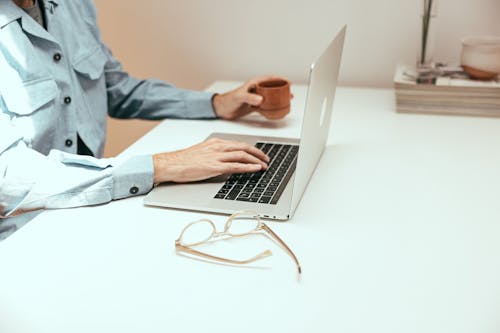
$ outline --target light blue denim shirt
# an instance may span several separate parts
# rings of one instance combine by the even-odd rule
[[[153,164],[151,155],[139,156],[124,160],[114,158],[101,159],[105,140],[107,115],[120,118],[162,119],[167,117],[184,118],[216,118],[211,103],[212,94],[178,89],[159,80],[138,80],[129,76],[103,43],[97,26],[95,8],[91,0],[45,0],[43,4],[47,27],[47,31],[10,0],[0,0],[0,234],[3,226],[23,223],[23,215],[12,217],[24,211],[42,208],[48,209],[92,205],[147,192],[153,187]],[[77,132],[97,158],[77,155]]]

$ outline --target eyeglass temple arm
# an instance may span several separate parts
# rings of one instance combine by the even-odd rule
[[[272,252],[270,250],[266,250],[255,256],[251,258],[244,260],[238,260],[228,259],[220,257],[207,254],[200,251],[195,250],[191,248],[180,244],[176,244],[176,250],[179,251],[184,252],[206,258],[218,261],[235,264],[247,264],[267,257],[271,256]]]
[[[262,229],[263,229],[267,232],[279,242],[289,254],[297,265],[298,273],[301,274],[301,267],[299,262],[297,258],[293,252],[292,251],[281,238],[264,223],[262,223]]]

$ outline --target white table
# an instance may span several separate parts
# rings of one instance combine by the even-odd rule
[[[500,332],[500,119],[396,114],[392,90],[339,88],[328,146],[292,220],[287,223],[270,223],[271,227],[290,245],[302,263],[304,276],[299,280],[289,257],[266,238],[258,236],[218,243],[207,249],[236,257],[255,254],[268,247],[275,253],[272,257],[248,267],[220,265],[190,259],[174,254],[174,241],[185,224],[208,214],[144,207],[142,197],[126,199],[102,206],[45,212],[0,245],[0,333],[27,332],[46,333],[105,332],[426,332]],[[182,148],[200,141],[213,131],[227,131],[298,136],[305,91],[304,86],[294,86],[293,112],[283,121],[270,124],[257,115],[238,122],[166,120],[126,151],[124,155]],[[235,83],[219,82],[209,89],[221,91],[234,87]],[[225,216],[210,216],[221,228]]]

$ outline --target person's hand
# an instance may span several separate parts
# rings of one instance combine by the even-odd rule
[[[254,88],[258,82],[277,79],[284,79],[277,76],[263,76],[248,81],[238,88],[223,94],[215,95],[213,99],[213,105],[216,115],[220,118],[230,120],[239,118],[248,114],[256,110],[256,109],[262,102],[262,97],[250,91]]]
[[[167,182],[175,182],[182,183],[203,180],[223,174],[232,173],[237,173],[256,172],[267,169],[267,165],[269,158],[260,150],[248,144],[240,142],[211,138],[201,143],[185,149],[173,152],[163,153],[153,155],[154,171],[154,183]]]

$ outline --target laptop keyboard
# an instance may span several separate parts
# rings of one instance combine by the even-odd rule
[[[299,145],[294,145],[270,143],[259,142],[254,146],[260,149],[269,156],[270,160],[267,170],[254,173],[244,173],[231,175],[217,193],[214,198],[219,199],[252,202],[267,204],[276,204],[284,190],[296,167],[297,154],[299,149]]]

